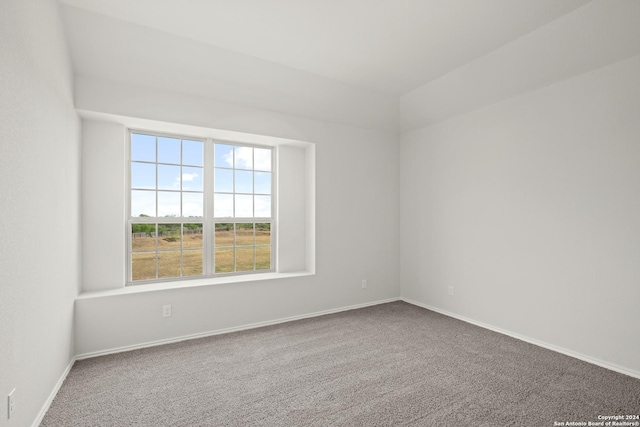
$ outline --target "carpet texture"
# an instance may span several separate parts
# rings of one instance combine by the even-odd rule
[[[640,380],[611,371],[496,333],[402,302],[395,302],[356,310],[257,329],[94,358],[76,362],[40,426],[493,426],[552,426],[557,423],[598,421],[598,415],[640,414]]]

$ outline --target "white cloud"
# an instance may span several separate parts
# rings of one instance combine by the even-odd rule
[[[224,154],[223,159],[225,163],[229,167],[234,167],[234,154],[235,156],[235,167],[242,169],[254,169],[265,171],[271,171],[271,149],[265,149],[255,148],[250,147],[236,146],[232,152]]]
[[[155,216],[156,212],[156,208],[155,191],[139,191],[133,190],[131,196],[131,215],[134,217],[138,217],[142,214],[150,216]]]
[[[235,217],[253,217],[253,196],[247,195],[235,195]]]
[[[249,147],[236,147],[234,151],[235,151],[235,163],[237,168],[248,169],[252,169],[253,165],[253,148]]]
[[[181,181],[182,179],[183,189],[192,189],[187,186],[183,185],[188,182],[192,182],[201,175],[195,172],[191,173],[183,173],[180,178],[180,176],[177,176],[174,181],[172,185],[172,189],[179,190],[180,188]]]
[[[221,194],[214,194],[214,216],[218,218],[229,217],[233,217],[233,195]]]
[[[183,182],[187,182],[192,181],[200,175],[197,173],[183,173],[182,176],[182,180]]]
[[[271,171],[271,150],[267,149],[262,149],[256,148],[254,151],[254,168],[257,170],[267,171]]]

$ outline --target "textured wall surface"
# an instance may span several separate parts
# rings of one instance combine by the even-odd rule
[[[635,57],[516,98],[401,136],[401,271],[403,297],[626,369],[640,375],[640,311],[636,308],[640,297],[640,167],[640,80],[640,57]],[[448,286],[454,286],[454,296],[448,296]]]
[[[80,234],[80,151],[79,120],[73,107],[72,74],[56,3],[43,0],[33,1],[7,0],[2,2],[0,17],[0,146],[0,237],[0,337],[0,425],[25,426],[32,424],[74,354],[73,331],[73,305],[80,286],[79,238]],[[7,421],[6,395],[14,388],[16,410],[11,420]]]
[[[83,292],[106,291],[106,295],[84,295],[76,304],[76,334],[78,355],[213,331],[393,298],[399,295],[399,252],[398,148],[397,137],[390,133],[304,119],[261,110],[236,108],[233,114],[215,114],[220,104],[138,88],[131,97],[117,97],[118,88],[103,93],[98,80],[82,79],[76,94],[80,109],[93,111],[224,129],[250,129],[258,134],[290,138],[315,143],[315,204],[315,275],[301,277],[167,289],[140,293],[130,287],[117,294],[123,288],[122,271],[125,259],[124,232],[124,188],[122,178],[126,168],[121,125],[83,119],[83,157],[94,165],[102,158],[110,159],[109,167],[86,168],[83,173],[86,177],[83,190],[87,200],[100,196],[102,200],[83,204],[84,224],[99,224],[102,212],[107,210],[117,217],[105,220],[100,232],[114,237],[105,242],[111,249],[104,251],[90,244],[82,254],[87,279],[90,268],[94,280],[83,283]],[[283,269],[289,272],[305,262],[305,254],[302,250],[299,257],[288,257]],[[163,320],[160,310],[163,304],[173,305],[173,317]],[[289,203],[287,213],[303,210],[295,203]],[[283,244],[291,247],[290,237],[283,234]],[[282,195],[299,190],[280,187]],[[193,116],[189,114],[196,102],[201,102]],[[367,290],[360,287],[363,279],[369,280]],[[305,237],[304,224],[299,224],[300,236]],[[84,238],[89,240],[91,231],[86,229]],[[304,157],[298,153],[297,168]],[[104,274],[93,274],[100,271],[96,266],[104,268]]]

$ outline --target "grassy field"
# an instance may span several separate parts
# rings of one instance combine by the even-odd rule
[[[236,247],[235,267],[235,271],[254,271],[254,247]],[[221,273],[234,272],[233,248],[228,249],[215,249],[215,273]],[[266,270],[270,269],[270,246],[255,247],[255,270]]]
[[[216,230],[215,235],[215,247],[233,246],[234,240],[234,234],[233,230],[227,230],[223,229],[221,230]],[[235,233],[236,243],[237,246],[246,245],[253,245],[254,233],[254,229],[246,229],[238,228]],[[268,245],[271,243],[270,230],[261,230],[259,229],[255,231],[255,245]]]
[[[203,251],[202,234],[183,235],[182,250],[179,237],[159,237],[157,241],[158,250],[156,254],[156,237],[144,237],[132,239],[132,281],[152,279],[156,279],[156,261],[158,266],[158,278],[163,278],[197,276],[203,274]],[[254,247],[254,238],[256,245],[271,245],[270,230],[257,229],[254,236],[254,230],[250,228],[243,228],[237,227],[235,235],[235,260],[234,256],[234,230],[219,229],[215,233],[215,249],[214,260],[216,273],[224,273],[270,269],[271,246],[260,246]]]

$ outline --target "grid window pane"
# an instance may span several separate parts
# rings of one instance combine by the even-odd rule
[[[155,279],[156,277],[156,252],[142,252],[140,253],[132,253],[132,263],[131,267],[132,279],[133,281]]]
[[[255,208],[255,217],[266,218],[271,216],[271,196],[256,195],[254,198]]]
[[[133,252],[146,251],[156,251],[156,225],[144,223],[145,224],[132,224],[131,229],[131,247]]]
[[[176,251],[174,252],[158,252],[158,278],[166,278],[181,277],[181,251]]]
[[[245,248],[247,247],[236,247],[236,271],[254,271],[254,265],[255,261],[254,257],[255,249],[254,247]]]
[[[267,270],[271,269],[271,246],[257,246],[256,249],[256,270]]]
[[[233,151],[233,146],[224,144],[215,144],[214,153],[214,166],[219,167],[231,168],[234,166]]]
[[[203,193],[188,193],[184,192],[186,193],[182,193],[182,217],[202,217],[204,209],[203,204]]]
[[[214,192],[222,192],[231,193],[233,192],[234,184],[233,178],[234,176],[233,170],[227,169],[220,169],[216,168],[214,172]]]
[[[233,246],[235,241],[234,238],[234,223],[215,223],[215,232],[214,241],[215,247]]]
[[[236,228],[235,243],[237,246],[244,245],[254,245],[254,223],[240,223],[236,224]]]
[[[216,218],[233,217],[233,194],[219,194],[215,193],[214,196],[214,215]]]
[[[254,169],[260,171],[271,171],[271,167],[272,161],[271,159],[272,151],[269,149],[254,148]]]
[[[158,198],[158,217],[176,217],[180,216],[180,192],[169,192],[159,191],[157,196]]]
[[[131,190],[131,217],[156,217],[156,191]]]
[[[175,250],[181,248],[181,224],[158,224],[158,237],[157,242],[159,250]]]
[[[203,191],[203,172],[202,168],[188,167],[183,167],[181,176],[182,180],[182,190],[195,191]]]
[[[271,224],[267,223],[257,223],[255,226],[255,239],[257,245],[271,245]]]
[[[235,193],[253,193],[253,172],[249,171],[235,170]]]
[[[234,272],[234,248],[229,248],[227,249],[215,249],[215,273],[229,273]]]
[[[189,165],[199,166],[203,166],[203,149],[204,145],[202,141],[182,140],[182,164]]]
[[[181,164],[181,148],[180,139],[174,138],[162,137],[158,137],[158,162],[162,163]]]
[[[254,177],[254,192],[257,194],[271,194],[271,173],[267,172],[255,172]]]
[[[166,165],[158,164],[158,189],[165,190],[181,190],[180,183],[180,166]]]
[[[188,250],[183,252],[182,263],[182,272],[183,276],[199,276],[203,274],[203,250]]]
[[[271,237],[272,189],[275,177],[272,171],[272,149],[194,140],[186,138],[132,133],[130,170],[131,242],[129,253],[131,281],[139,281],[242,272],[271,270],[272,241]],[[206,216],[205,207],[214,207]],[[252,218],[258,217],[262,222],[256,224]]]
[[[239,195],[235,194],[235,217],[246,218],[253,217],[253,196],[249,195]]]
[[[195,223],[190,224],[183,224],[183,229],[182,248],[203,248],[203,224]]]
[[[134,161],[141,161],[156,162],[156,140],[155,136],[132,133],[131,136],[131,159]]]
[[[156,189],[156,163],[149,163],[131,162],[131,187],[139,189]]]
[[[234,150],[234,167],[237,169],[244,169],[249,170],[253,169],[253,147],[236,146]]]

